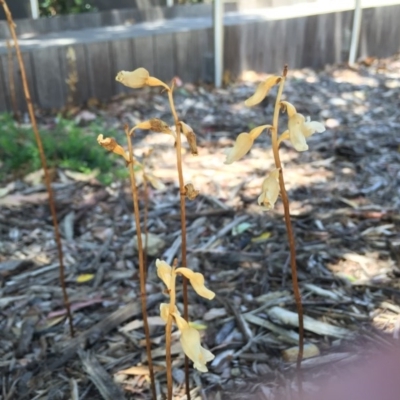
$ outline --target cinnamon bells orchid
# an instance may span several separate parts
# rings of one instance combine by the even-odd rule
[[[310,136],[316,132],[320,133],[325,131],[325,128],[323,124],[319,122],[310,120],[310,117],[305,118],[302,114],[298,113],[295,108],[291,103],[282,100],[281,105],[285,107],[289,118],[288,125],[288,131],[286,131],[280,136],[283,140],[288,137],[294,148],[298,151],[304,151],[308,150],[308,146],[306,140],[306,138]]]
[[[214,359],[214,355],[208,350],[201,346],[200,333],[183,318],[181,316],[175,304],[163,303],[160,306],[160,317],[167,323],[169,317],[172,317],[181,334],[180,341],[184,352],[190,360],[192,360],[196,369],[202,372],[207,372],[206,363]],[[156,259],[157,276],[163,281],[169,291],[174,294],[173,299],[175,299],[175,280],[177,275],[182,275],[186,277],[198,295],[210,300],[215,297],[215,293],[204,286],[204,277],[201,273],[197,273],[187,268],[174,268],[162,260]]]
[[[244,132],[238,135],[233,148],[229,149],[227,153],[225,164],[231,164],[236,161],[240,159],[249,152],[256,138],[261,134],[264,129],[268,129],[273,127],[270,125],[263,125],[257,127],[253,129],[248,133]]]
[[[133,88],[141,88],[145,86],[163,86],[165,89],[170,90],[168,86],[163,82],[157,78],[150,76],[149,72],[144,68],[139,68],[133,71],[120,71],[117,75],[115,79],[119,82],[128,87]]]
[[[269,175],[264,179],[262,186],[262,192],[258,199],[258,204],[267,210],[269,210],[273,208],[278,198],[280,190],[279,183],[279,169],[274,169],[276,170],[271,171]]]

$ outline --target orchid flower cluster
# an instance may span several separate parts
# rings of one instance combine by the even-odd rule
[[[281,101],[279,105],[281,109],[287,112],[288,118],[288,129],[281,134],[276,143],[277,148],[285,140],[289,139],[294,148],[300,152],[308,150],[306,139],[316,132],[320,133],[326,130],[324,125],[316,121],[311,121],[309,117],[305,118],[302,114],[298,113],[293,105],[286,101]],[[271,130],[273,134],[277,135],[275,126],[271,125],[262,125],[253,129],[248,133],[245,132],[238,135],[233,148],[228,150],[225,164],[230,164],[239,160],[249,152],[256,138],[258,138],[264,130]],[[280,168],[277,167],[269,173],[262,183],[262,187],[261,194],[258,198],[258,204],[267,210],[272,209],[279,196],[280,191],[279,180],[279,176]],[[272,76],[259,84],[254,94],[245,101],[245,105],[249,107],[259,104],[268,94],[272,87],[282,82],[283,77],[279,76]]]
[[[177,275],[181,275],[187,278],[197,294],[211,301],[215,297],[215,293],[205,287],[204,282],[204,277],[201,273],[197,273],[188,268],[177,268],[169,265],[164,261],[157,259],[156,264],[158,277],[163,281],[167,288],[170,299],[170,303],[162,303],[160,306],[160,316],[167,325],[170,318],[176,324],[181,335],[180,340],[181,345],[184,352],[190,360],[192,360],[196,369],[202,372],[207,372],[206,363],[214,359],[214,355],[208,350],[201,346],[199,331],[190,325],[190,323],[183,318],[177,308],[175,303],[176,295],[176,279]]]

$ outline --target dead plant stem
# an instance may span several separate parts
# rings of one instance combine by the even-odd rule
[[[156,392],[154,372],[152,360],[150,333],[147,312],[147,299],[145,283],[145,270],[143,246],[141,232],[139,203],[133,162],[134,162],[133,154],[132,143],[128,128],[126,128],[126,132],[130,162],[128,167],[129,169],[132,197],[134,208],[134,213],[137,237],[138,245],[139,266],[140,284],[141,306],[142,308],[143,322],[146,339],[146,348],[149,368],[149,372],[151,383],[152,400],[157,400]]]
[[[279,169],[279,178],[280,192],[283,204],[285,221],[288,237],[290,253],[290,261],[292,280],[293,290],[298,314],[299,334],[299,351],[297,359],[297,374],[300,396],[302,393],[301,361],[303,357],[304,343],[304,334],[303,311],[301,296],[298,283],[296,259],[296,254],[295,239],[290,216],[290,210],[289,199],[286,191],[282,167],[279,154],[278,133],[278,126],[280,107],[281,96],[283,91],[285,80],[287,73],[287,66],[285,66],[283,73],[282,79],[280,83],[276,99],[273,118],[272,141],[272,147],[276,169]]]
[[[10,11],[5,0],[0,0],[0,3],[4,10],[14,44],[18,62],[21,73],[22,82],[24,93],[31,122],[40,157],[42,167],[44,174],[45,184],[48,194],[48,201],[53,223],[55,240],[57,248],[59,263],[59,269],[60,281],[62,289],[64,306],[65,306],[69,324],[70,333],[73,338],[74,332],[73,322],[68,295],[65,282],[65,270],[63,260],[63,253],[56,211],[55,207],[54,196],[51,185],[51,181],[47,166],[47,161],[45,156],[41,139],[38,129],[31,98],[26,75],[25,66],[22,57],[15,29],[15,25]]]
[[[181,135],[181,128],[178,116],[175,107],[173,97],[173,84],[172,87],[168,92],[168,96],[171,112],[172,112],[176,129],[176,133],[177,137],[176,142],[177,167],[179,183],[180,199],[181,227],[181,264],[185,269],[187,266],[187,252],[186,229],[186,215],[185,200],[186,193],[184,183],[182,164]],[[183,277],[183,292],[184,314],[184,319],[188,322],[188,281],[186,277]],[[189,359],[185,354],[185,380],[187,400],[191,400],[190,392],[189,369]]]

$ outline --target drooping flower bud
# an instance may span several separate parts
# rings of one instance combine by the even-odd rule
[[[176,270],[176,274],[180,274],[184,276],[188,279],[189,279],[191,285],[198,295],[210,300],[214,298],[215,297],[215,293],[205,287],[204,282],[205,282],[204,277],[201,273],[197,273],[188,268],[177,268]]]
[[[141,67],[133,71],[119,71],[115,79],[119,82],[128,87],[133,88],[141,88],[145,86],[162,86],[168,90],[170,90],[168,86],[163,82],[157,78],[150,76],[149,72],[144,68]]]
[[[97,138],[97,140],[99,144],[100,145],[107,150],[112,152],[123,157],[129,164],[130,160],[129,156],[122,147],[118,144],[114,138],[104,138],[103,134],[99,134]]]
[[[181,129],[182,127],[182,132],[185,136],[188,142],[191,152],[192,155],[198,155],[196,139],[196,136],[192,128],[187,124],[182,121],[180,121]]]

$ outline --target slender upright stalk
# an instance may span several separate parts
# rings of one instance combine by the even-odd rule
[[[140,288],[142,312],[144,328],[146,339],[146,346],[151,386],[152,396],[153,400],[157,399],[156,393],[155,380],[152,360],[150,334],[147,313],[147,299],[145,283],[145,274],[144,256],[141,232],[139,203],[138,198],[138,193],[136,183],[136,179],[134,174],[132,141],[128,129],[126,129],[126,133],[128,144],[129,157],[130,161],[128,166],[129,170],[131,187],[133,206],[134,204],[134,213],[137,236],[138,246],[140,281]]]
[[[186,230],[186,214],[185,203],[186,195],[183,176],[181,148],[181,128],[174,104],[173,95],[173,84],[171,88],[168,92],[168,97],[171,110],[176,128],[176,133],[177,137],[176,144],[177,168],[178,173],[180,196],[181,228],[181,261],[182,267],[187,268],[187,253]],[[184,314],[184,319],[188,322],[188,282],[187,278],[183,277],[183,292]],[[188,358],[185,354],[185,380],[187,400],[190,400],[189,362]]]
[[[5,0],[0,0],[0,3],[4,10],[14,44],[19,65],[21,73],[23,89],[32,126],[40,157],[42,167],[44,174],[45,184],[48,194],[48,201],[53,223],[55,239],[58,253],[60,282],[62,289],[64,306],[65,306],[69,324],[70,333],[73,338],[74,332],[73,321],[65,281],[65,272],[63,260],[63,253],[57,218],[55,207],[53,192],[51,186],[51,179],[48,171],[46,158],[45,156],[41,139],[38,129],[33,107],[27,80],[25,68],[15,30],[15,25],[10,11]]]
[[[299,331],[299,351],[297,359],[297,374],[300,394],[302,391],[301,364],[304,347],[304,335],[303,310],[298,282],[296,259],[296,255],[295,240],[290,215],[289,199],[286,191],[281,163],[279,154],[278,135],[278,126],[280,106],[281,97],[287,73],[287,66],[285,66],[279,87],[274,110],[272,136],[272,147],[276,169],[279,169],[279,178],[280,192],[284,209],[285,222],[287,230],[290,252],[290,262],[293,288],[298,315]]]
[[[172,342],[171,338],[172,334],[173,313],[175,312],[176,294],[175,283],[176,285],[176,278],[175,271],[177,263],[177,260],[175,260],[172,266],[171,276],[171,280],[169,293],[170,297],[169,310],[167,322],[166,327],[166,363],[167,385],[167,400],[172,400],[173,390],[172,364],[171,348]]]

